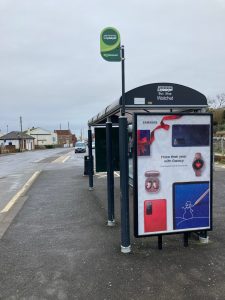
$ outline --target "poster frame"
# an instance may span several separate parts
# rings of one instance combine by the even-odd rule
[[[154,236],[164,235],[179,234],[183,234],[188,232],[213,231],[213,117],[212,113],[182,112],[150,112],[146,113],[133,113],[133,139],[134,143],[133,152],[133,206],[134,233],[135,238],[140,238]],[[210,220],[210,224],[209,228],[199,229],[191,229],[191,228],[178,231],[146,234],[139,234],[138,231],[138,173],[137,175],[138,168],[137,163],[138,159],[137,152],[137,118],[142,115],[147,116],[165,116],[169,115],[190,116],[210,116],[210,128],[211,126],[210,135],[210,139],[209,143],[210,151],[210,216],[209,214]]]

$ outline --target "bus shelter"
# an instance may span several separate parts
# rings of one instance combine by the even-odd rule
[[[200,232],[204,238],[207,238],[207,231],[212,229],[212,149],[211,145],[212,135],[212,116],[206,112],[208,106],[206,97],[201,93],[189,87],[173,83],[162,82],[144,85],[125,92],[125,115],[121,117],[122,97],[110,104],[99,113],[88,121],[89,171],[89,190],[93,189],[92,127],[97,128],[104,128],[106,148],[104,153],[106,162],[107,180],[108,226],[113,226],[115,222],[114,217],[114,183],[115,155],[113,151],[113,143],[119,144],[119,151],[117,168],[120,172],[121,216],[121,252],[126,253],[131,252],[130,237],[129,204],[129,185],[133,188],[134,202],[134,237],[142,237],[154,235],[158,235],[158,247],[162,249],[162,238],[163,234],[184,233],[184,245],[188,246],[188,233],[194,231]],[[191,200],[186,199],[180,200],[182,194],[195,194],[195,198]],[[113,134],[113,128],[118,128],[118,135]],[[95,139],[95,146],[97,151],[98,139]],[[121,118],[126,119],[126,123],[120,122]],[[170,179],[165,182],[164,174]],[[123,156],[124,151],[127,155]]]

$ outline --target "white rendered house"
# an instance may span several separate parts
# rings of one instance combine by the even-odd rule
[[[54,145],[58,145],[57,134],[41,128],[40,127],[34,128],[34,127],[25,131],[27,134],[35,138],[35,146],[41,146]]]
[[[33,150],[34,148],[34,137],[31,136],[23,132],[17,131],[12,131],[0,137],[0,145],[5,147],[9,146],[14,146],[16,150]]]

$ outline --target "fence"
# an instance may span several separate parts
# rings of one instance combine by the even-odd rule
[[[13,145],[5,145],[7,146],[0,145],[0,154],[11,153],[15,153],[16,151],[16,147]]]
[[[213,146],[214,154],[216,153],[224,155],[225,153],[225,138],[223,137],[213,137]]]

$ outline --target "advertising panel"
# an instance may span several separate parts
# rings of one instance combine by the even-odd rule
[[[190,231],[210,230],[212,226],[212,127],[212,118],[211,114],[149,114],[134,114],[134,138],[135,140],[134,163],[134,232],[136,237]]]

